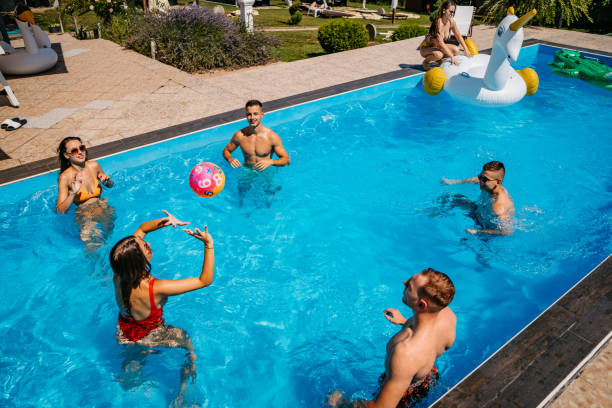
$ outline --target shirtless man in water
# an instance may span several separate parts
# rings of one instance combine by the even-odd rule
[[[241,167],[242,163],[237,159],[232,157],[232,152],[238,147],[240,147],[244,156],[244,165],[255,170],[262,171],[271,166],[284,166],[290,164],[290,158],[283,146],[280,138],[275,132],[260,123],[264,115],[261,102],[254,100],[249,100],[245,105],[246,117],[250,125],[237,131],[232,138],[223,151],[223,155],[233,168]],[[276,153],[279,159],[272,159],[272,153]]]
[[[505,168],[502,162],[496,161],[491,161],[483,166],[481,173],[478,176],[462,180],[450,180],[443,177],[440,181],[444,184],[450,184],[473,183],[479,184],[481,191],[481,195],[478,203],[473,203],[477,221],[482,227],[482,229],[466,229],[467,232],[474,234],[480,233],[508,235],[512,233],[511,220],[515,212],[514,208],[514,204],[508,192],[502,185],[505,174]]]
[[[414,401],[425,397],[438,378],[438,373],[434,365],[436,359],[452,346],[456,332],[456,316],[448,306],[454,296],[455,291],[453,283],[448,276],[429,267],[404,282],[403,303],[412,309],[414,315],[408,320],[396,309],[385,309],[385,317],[391,322],[401,326],[401,330],[391,338],[386,347],[385,371],[379,378],[380,389],[374,401],[366,401],[360,400],[346,401],[338,390],[328,397],[328,406],[335,407],[398,408],[409,407]]]

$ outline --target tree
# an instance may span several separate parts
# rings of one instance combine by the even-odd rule
[[[516,11],[517,16],[523,15],[533,8],[537,10],[536,20],[545,24],[552,25],[559,24],[560,27],[564,21],[568,26],[585,17],[588,21],[592,22],[589,12],[589,8],[594,0],[525,0],[516,5],[514,0],[485,0],[479,10],[480,13],[485,15],[488,22],[497,23],[506,15],[508,7],[514,6]]]

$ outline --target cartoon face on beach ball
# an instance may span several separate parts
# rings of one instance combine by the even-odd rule
[[[224,188],[225,180],[225,176],[223,170],[214,163],[205,162],[197,165],[191,171],[189,178],[189,184],[193,191],[198,195],[202,197],[212,197],[218,194]]]

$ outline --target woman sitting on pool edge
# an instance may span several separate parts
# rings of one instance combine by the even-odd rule
[[[94,160],[88,160],[86,147],[78,137],[71,136],[63,139],[58,148],[58,157],[60,164],[60,173],[58,183],[58,197],[56,207],[56,211],[63,214],[68,210],[73,202],[80,206],[86,202],[91,203],[97,201],[101,194],[102,190],[100,182],[107,187],[112,187],[114,183],[107,174],[105,174],[98,162]]]
[[[450,39],[452,33],[469,58],[471,54],[467,47],[463,38],[453,18],[456,7],[454,0],[446,0],[441,4],[435,17],[430,27],[429,31],[420,47],[420,54],[424,57],[423,66],[425,71],[430,70],[432,61],[439,64],[444,57],[450,57],[452,63],[457,64],[454,57],[460,53],[459,49],[456,45],[447,43]]]
[[[187,350],[189,359],[181,370],[179,394],[177,400],[182,399],[182,394],[186,387],[186,382],[189,377],[195,377],[196,372],[195,363],[196,358],[191,340],[183,329],[170,326],[164,322],[162,309],[169,296],[174,296],[206,287],[212,283],[214,275],[214,253],[213,240],[206,225],[203,232],[196,228],[192,231],[184,228],[185,232],[203,242],[205,247],[203,263],[200,276],[174,280],[168,279],[157,279],[151,276],[151,261],[153,254],[151,247],[145,240],[146,234],[161,228],[172,225],[174,227],[188,224],[177,219],[171,214],[164,210],[166,217],[149,221],[142,224],[133,235],[124,238],[115,244],[110,253],[110,263],[114,273],[113,278],[116,302],[119,308],[118,322],[116,332],[118,344],[138,345],[146,348],[157,347],[179,347]],[[124,371],[137,371],[140,365],[137,358],[124,362]],[[141,349],[141,357],[146,351]]]

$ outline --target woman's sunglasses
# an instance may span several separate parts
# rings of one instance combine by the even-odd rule
[[[450,15],[454,16],[455,15],[455,11],[447,10]]]
[[[69,152],[71,156],[75,156],[76,155],[80,152],[85,152],[86,150],[86,146],[83,144],[78,147],[79,148],[74,148]]]

